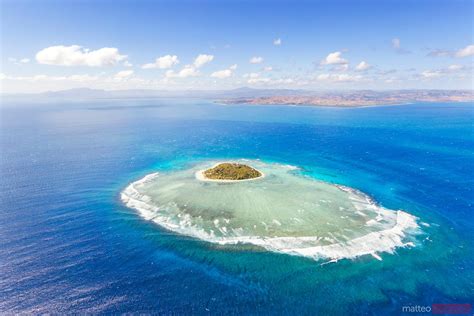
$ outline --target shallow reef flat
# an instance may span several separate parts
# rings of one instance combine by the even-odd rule
[[[380,260],[382,252],[391,253],[398,247],[412,247],[416,245],[416,237],[420,230],[415,217],[404,211],[386,209],[358,190],[317,180],[302,174],[297,167],[254,160],[238,160],[230,163],[237,164],[245,164],[262,175],[250,181],[202,181],[202,172],[220,165],[214,161],[201,162],[188,169],[161,173],[153,173],[129,185],[121,194],[123,202],[129,207],[138,211],[141,216],[165,228],[180,234],[223,245],[249,244],[276,252],[307,257],[316,260],[335,260],[370,255]]]

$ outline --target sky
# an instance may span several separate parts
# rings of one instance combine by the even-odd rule
[[[178,0],[172,1],[92,0],[0,0],[1,25],[0,76],[0,92],[5,93],[29,93],[77,88],[88,88],[114,90],[127,89],[203,90],[230,89],[239,87],[326,90],[371,89],[379,90],[396,89],[473,89],[474,33],[474,2],[470,0],[359,0],[345,1],[219,0]]]

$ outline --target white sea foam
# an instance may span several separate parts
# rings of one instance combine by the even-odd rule
[[[267,189],[262,189],[257,182],[236,184],[221,184],[217,183],[207,184],[196,180],[194,171],[202,166],[182,172],[176,176],[172,175],[167,178],[157,173],[151,174],[129,185],[121,194],[121,199],[127,206],[136,210],[144,218],[174,232],[217,244],[226,245],[251,244],[274,252],[307,257],[317,260],[326,259],[334,261],[346,258],[350,259],[365,255],[370,255],[381,261],[381,253],[393,253],[398,247],[414,247],[419,228],[416,217],[400,210],[394,211],[379,206],[366,195],[354,189],[320,182],[296,175],[286,178],[285,173],[293,169],[257,162],[270,177],[260,184]],[[313,197],[299,187],[297,192],[288,193],[289,188],[285,188],[284,180],[290,181],[288,185],[309,185],[311,189],[327,190],[317,193],[326,195],[324,199],[337,204],[339,195],[351,203],[346,205],[320,206],[313,211],[311,201],[298,200]],[[281,196],[281,202],[276,207],[285,202],[283,208],[290,203],[299,203],[288,217],[268,203]],[[327,219],[322,223],[317,219],[308,223],[308,219],[317,215]],[[217,190],[220,200],[214,200],[208,197],[214,198],[213,190]],[[286,198],[274,190],[281,190],[289,194]],[[216,218],[206,219],[210,212]],[[248,201],[256,194],[256,201]],[[194,208],[200,211],[193,213]],[[259,220],[251,221],[255,217]],[[163,203],[156,201],[162,199]]]

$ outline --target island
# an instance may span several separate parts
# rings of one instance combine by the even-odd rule
[[[229,162],[223,162],[216,165],[208,169],[199,171],[196,176],[199,180],[208,181],[219,181],[223,182],[238,181],[252,180],[260,178],[264,176],[263,173],[247,165],[241,163]]]
[[[322,92],[299,90],[292,90],[286,91],[272,90],[266,95],[259,95],[244,97],[230,97],[216,101],[215,103],[224,104],[263,105],[284,105],[307,106],[346,107],[356,107],[386,105],[398,105],[425,102],[470,102],[474,101],[474,93],[470,90],[409,90],[375,91],[368,90],[354,91]]]
[[[381,261],[384,253],[394,254],[396,248],[413,248],[418,244],[417,238],[422,232],[417,217],[401,210],[388,209],[379,205],[367,195],[355,189],[313,178],[297,171],[296,166],[274,162],[246,159],[225,161],[197,161],[188,168],[152,173],[132,183],[122,191],[121,198],[125,205],[136,210],[140,215],[166,229],[187,237],[192,237],[218,245],[238,248],[244,245],[251,245],[277,253],[301,256],[326,263],[369,255]]]

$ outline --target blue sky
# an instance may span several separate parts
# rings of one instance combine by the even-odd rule
[[[474,52],[473,25],[473,2],[456,0],[406,1],[149,1],[21,1],[3,0],[1,4],[1,92],[33,92],[82,87],[110,89],[221,89],[249,86],[263,88],[345,89],[454,88],[473,89],[472,70]]]

